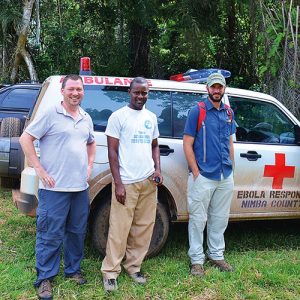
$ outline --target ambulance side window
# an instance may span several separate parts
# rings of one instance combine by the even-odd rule
[[[186,120],[189,110],[199,102],[204,101],[204,99],[208,96],[205,94],[190,93],[182,92],[172,92],[173,114],[173,136],[177,138],[182,138]]]
[[[85,85],[85,95],[83,100],[81,103],[82,108],[91,116],[94,126],[94,130],[97,131],[104,132],[106,128],[108,119],[113,112],[129,103],[128,88],[111,86],[91,85]]]
[[[237,125],[236,138],[237,142],[241,141],[248,142],[272,144],[295,144],[294,125],[278,107],[270,103],[258,100],[229,96],[230,103],[235,115],[235,120]]]
[[[158,123],[159,132],[161,137],[171,137],[172,135],[172,131],[171,108],[171,94],[170,92],[160,91],[150,91],[146,105],[146,108],[152,112],[156,114]]]

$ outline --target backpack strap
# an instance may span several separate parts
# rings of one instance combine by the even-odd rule
[[[197,127],[197,131],[198,133],[200,129],[201,129],[203,121],[205,120],[206,116],[206,107],[204,102],[198,102],[199,113]]]
[[[225,104],[224,104],[228,117],[229,115],[230,121],[231,123],[233,118],[232,115],[232,110],[229,105]]]
[[[203,138],[202,142],[203,146],[203,161],[205,164],[206,160],[206,128],[204,122],[206,118],[206,106],[204,102],[198,102],[199,113],[198,118],[197,131],[197,135],[199,131],[203,126]]]

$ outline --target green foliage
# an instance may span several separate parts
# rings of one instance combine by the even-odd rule
[[[34,12],[27,47],[33,57],[40,81],[54,74],[78,73],[79,67],[79,59],[83,56],[90,56],[94,74],[128,76],[142,75],[154,78],[169,78],[170,75],[184,72],[192,68],[205,68],[216,67],[230,70],[232,74],[229,84],[236,87],[247,88],[264,88],[266,78],[276,77],[282,69],[284,44],[286,38],[281,7],[276,1],[224,0],[211,1],[195,0],[164,1],[152,0],[145,1],[95,0],[68,0],[50,1],[40,0],[41,42],[37,46],[35,38],[37,27]],[[16,29],[22,14],[22,1],[12,0],[1,0],[0,22],[8,24],[6,40],[2,29],[0,36],[0,49],[6,41],[8,57],[5,68],[11,68],[16,42]],[[20,77],[25,79],[27,75],[26,68],[22,68]],[[270,9],[271,13],[268,16],[259,3]],[[289,37],[288,48],[294,48],[294,42]],[[292,20],[296,20],[296,9],[292,8]],[[294,79],[288,79],[292,87],[297,85]],[[0,69],[0,76],[9,77],[2,74]]]
[[[258,54],[260,57],[259,64],[259,74],[261,78],[269,72],[273,76],[277,76],[282,66],[283,59],[284,45],[286,39],[291,40],[291,37],[284,25],[283,20],[288,16],[283,15],[283,11],[281,6],[271,1],[267,4],[266,9],[269,9],[274,12],[274,17],[275,18],[271,19],[266,12],[261,11],[261,14],[265,14],[265,24],[266,28],[259,33],[258,40],[262,46],[258,50]],[[292,8],[292,14],[295,18],[296,8]],[[286,3],[286,7],[288,8],[289,3]],[[290,47],[294,44],[290,43]]]
[[[144,70],[149,77],[167,78],[172,74],[186,71],[191,68],[200,68],[217,67],[226,68],[232,71],[233,77],[240,76],[242,72],[248,68],[249,57],[245,58],[246,49],[248,44],[250,26],[247,20],[247,2],[230,1],[235,8],[233,16],[226,0],[219,0],[217,4],[210,1],[191,0],[187,1],[160,1],[156,0],[142,1],[90,1],[62,0],[60,1],[40,1],[41,29],[42,29],[41,44],[38,48],[34,43],[35,23],[33,23],[31,37],[28,45],[34,58],[41,81],[52,74],[62,74],[78,72],[79,56],[90,56],[92,60],[92,66],[95,74],[128,76]],[[232,80],[242,86],[246,86],[247,82],[252,83],[251,72],[243,75],[244,81]],[[236,28],[228,28],[228,18],[237,18]],[[236,33],[233,41],[230,35],[231,29]]]

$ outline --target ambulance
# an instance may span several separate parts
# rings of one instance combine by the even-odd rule
[[[234,173],[235,185],[230,214],[230,221],[269,219],[281,219],[300,218],[300,122],[291,112],[272,96],[252,91],[227,87],[223,101],[233,109],[237,128],[234,145],[235,168]],[[156,222],[148,256],[156,255],[162,248],[168,236],[170,222],[188,222],[187,193],[188,168],[183,151],[182,140],[185,123],[189,110],[200,101],[204,100],[207,96],[205,84],[190,83],[167,80],[148,79],[150,91],[146,107],[156,114],[160,133],[159,142],[162,172],[164,179],[163,185],[158,188],[158,202]],[[113,112],[129,103],[128,88],[132,78],[89,75],[89,66],[82,78],[84,83],[85,95],[81,105],[84,110],[89,113],[93,121],[97,146],[97,150],[92,174],[89,184],[91,211],[90,222],[94,247],[104,256],[106,243],[110,207],[112,175],[109,167],[106,137],[104,133],[109,116]],[[17,206],[23,213],[33,215],[38,202],[37,194],[38,180],[34,170],[25,159],[22,169],[20,190],[14,189],[14,200]],[[64,76],[51,76],[44,82],[28,123],[32,121],[38,113],[62,100],[60,89]],[[37,142],[35,151],[39,151]]]

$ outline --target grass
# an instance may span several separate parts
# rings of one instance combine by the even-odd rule
[[[226,232],[226,258],[237,269],[232,273],[223,273],[210,266],[206,265],[206,276],[201,279],[190,276],[188,255],[187,224],[177,224],[172,227],[167,243],[159,256],[144,262],[142,269],[148,279],[147,286],[136,286],[123,272],[118,279],[119,289],[116,293],[106,295],[102,287],[102,280],[100,271],[101,259],[92,247],[90,236],[87,237],[84,260],[82,266],[89,283],[79,288],[72,282],[65,280],[62,271],[56,278],[54,284],[54,299],[145,299],[149,300],[174,299],[211,300],[230,299],[300,299],[300,220],[284,221],[263,221],[231,223]],[[17,299],[21,300],[37,299],[35,291],[32,283],[35,279],[35,219],[22,216],[12,204],[10,191],[0,191],[0,300],[6,300]]]

